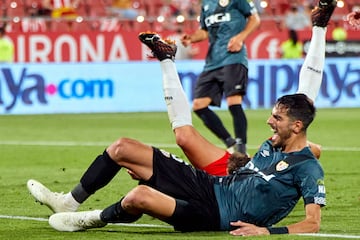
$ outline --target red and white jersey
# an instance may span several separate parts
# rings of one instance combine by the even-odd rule
[[[66,7],[71,7],[72,5],[72,0],[51,0],[51,4],[55,10],[56,9]]]

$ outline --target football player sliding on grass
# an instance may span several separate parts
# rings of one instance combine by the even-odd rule
[[[55,213],[49,219],[50,226],[60,231],[77,231],[104,226],[108,223],[134,222],[144,214],[148,214],[172,225],[178,231],[229,231],[233,235],[253,235],[319,232],[321,217],[321,207],[325,205],[324,173],[321,166],[308,146],[306,131],[315,116],[315,108],[313,104],[320,88],[325,57],[325,43],[326,27],[336,5],[336,0],[321,0],[312,13],[313,26],[311,44],[300,73],[298,93],[278,98],[267,123],[275,134],[262,144],[258,151],[246,166],[231,170],[231,174],[226,176],[228,159],[237,157],[210,143],[192,127],[191,111],[179,79],[174,61],[176,46],[170,42],[165,41],[153,33],[141,33],[138,38],[151,49],[155,57],[159,59],[163,75],[163,88],[168,110],[168,114],[177,142],[195,168],[187,164],[170,153],[129,138],[119,138],[94,160],[82,177],[79,184],[70,192],[66,194],[54,193],[35,180],[28,180],[28,188],[36,200],[46,205]],[[108,184],[121,168],[127,169],[139,180],[139,185],[114,204],[102,210],[75,212],[84,201],[98,190]],[[283,227],[272,227],[289,214],[301,197],[305,202],[305,217],[302,221]],[[246,163],[247,157],[237,153]]]

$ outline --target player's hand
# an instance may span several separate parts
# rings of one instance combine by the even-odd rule
[[[246,236],[265,235],[270,235],[269,231],[265,228],[263,227],[259,227],[253,224],[248,223],[240,221],[236,221],[236,222],[230,222],[231,226],[239,227],[238,228],[229,232],[231,235],[238,236]]]
[[[243,41],[241,40],[236,36],[234,37],[233,37],[229,40],[228,44],[227,49],[229,52],[238,52],[242,49],[243,45]]]
[[[191,40],[190,35],[186,34],[184,34],[181,38],[181,43],[184,44],[182,45],[186,47],[190,45],[191,44]]]

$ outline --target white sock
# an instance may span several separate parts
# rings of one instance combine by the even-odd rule
[[[325,60],[326,29],[326,28],[314,26],[312,29],[312,36],[308,52],[305,58],[299,74],[299,87],[297,93],[302,93],[306,95],[314,102],[319,92],[322,80]]]
[[[75,200],[70,191],[69,193],[65,194],[65,205],[71,209],[73,209],[75,211],[78,209],[81,204]]]
[[[168,116],[173,130],[174,129],[183,126],[188,125],[192,125],[192,121],[191,110],[185,93],[182,87],[175,64],[172,60],[166,59],[162,61],[161,60],[160,65],[162,70],[163,82],[163,88],[165,100],[167,106],[168,112]]]

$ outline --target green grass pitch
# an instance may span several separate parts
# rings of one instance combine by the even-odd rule
[[[148,216],[141,218],[134,226],[110,225],[100,229],[92,229],[85,232],[67,233],[54,231],[46,221],[51,213],[49,209],[34,202],[26,187],[26,181],[32,178],[40,181],[55,191],[69,191],[78,181],[84,171],[97,155],[101,153],[111,142],[122,136],[131,137],[162,148],[184,158],[183,154],[176,144],[165,112],[153,113],[76,114],[52,115],[0,115],[0,149],[1,154],[0,167],[0,193],[1,197],[0,212],[0,239],[97,239],[152,239],[235,239],[226,232],[213,232],[179,233],[164,223]],[[320,160],[325,170],[325,181],[327,192],[327,206],[322,209],[322,222],[320,234],[313,236],[303,236],[277,235],[251,238],[255,239],[319,239],[360,238],[360,144],[359,140],[360,128],[360,108],[349,108],[347,109],[318,109],[317,117],[308,131],[309,139],[324,146]],[[109,185],[99,191],[81,206],[79,210],[101,209],[117,201],[130,189],[137,184],[122,170]],[[248,141],[249,153],[253,154],[261,143],[272,134],[266,122],[271,110],[246,110],[248,121]],[[303,216],[303,204],[301,200],[292,213],[278,225],[285,225],[301,220]],[[222,146],[221,142],[212,135],[194,114],[193,119],[195,127],[207,138],[217,145]],[[218,111],[221,117],[230,130],[232,125],[228,111]]]

